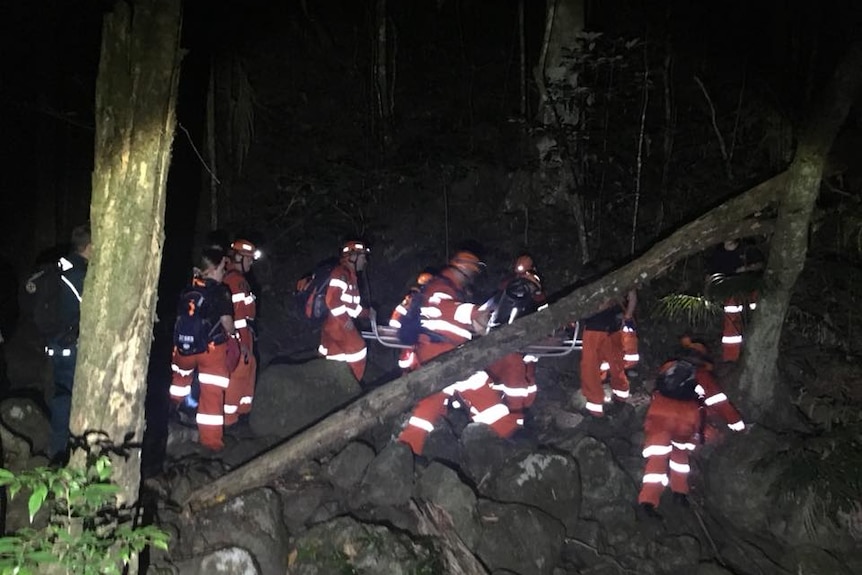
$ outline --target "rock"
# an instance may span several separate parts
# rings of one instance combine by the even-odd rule
[[[554,568],[558,566],[565,533],[564,527],[558,520],[535,508],[517,504],[506,504],[480,499],[478,509],[483,529],[480,541],[475,551],[482,561],[486,565],[494,572],[501,570],[534,575],[553,575]]]
[[[17,435],[26,439],[29,443],[33,453],[47,453],[50,437],[50,422],[48,414],[32,399],[23,397],[11,397],[0,403],[0,421],[10,430]]]
[[[252,431],[258,436],[288,437],[348,403],[362,392],[360,387],[345,364],[320,358],[296,365],[278,364],[268,366],[260,372],[256,389],[254,408],[251,412],[250,423]]]
[[[481,529],[477,509],[476,511],[477,497],[473,490],[463,482],[455,471],[440,463],[431,463],[421,474],[417,482],[417,496],[433,503],[445,510],[451,518],[453,526],[458,535],[469,547],[473,548],[479,540]]]
[[[349,490],[360,482],[369,464],[375,458],[375,451],[365,443],[353,441],[349,444],[331,460],[325,471],[326,476],[334,486],[344,490]]]
[[[578,465],[573,458],[549,452],[526,453],[518,458],[510,458],[507,465],[500,469],[488,482],[482,493],[492,499],[503,502],[515,502],[537,507],[561,521],[570,533],[578,522],[580,506],[581,488]]]
[[[411,575],[419,573],[441,573],[437,551],[424,543],[414,541],[402,533],[390,530],[383,526],[363,524],[349,517],[338,517],[326,523],[318,525],[294,539],[288,566],[290,575],[317,575],[341,573],[401,575]]]
[[[282,521],[282,507],[278,496],[272,489],[257,489],[230,500],[220,506],[209,508],[185,518],[181,527],[182,543],[171,549],[175,561],[191,561],[191,564],[221,569],[233,566],[236,570],[199,571],[191,573],[236,573],[254,575],[284,574],[287,561],[288,545],[288,534]],[[256,566],[256,570],[249,571],[250,566]]]
[[[246,550],[238,547],[230,547],[213,552],[203,557],[182,562],[177,565],[179,573],[183,575],[267,575],[259,570],[252,555]]]
[[[397,506],[405,504],[412,495],[413,487],[413,455],[408,445],[398,442],[393,442],[382,451],[369,465],[357,490],[355,502],[358,506],[368,505],[391,506]]]
[[[572,452],[580,469],[581,484],[581,517],[587,519],[610,520],[633,519],[633,506],[636,501],[638,489],[631,477],[622,470],[605,444],[591,437],[584,437],[573,446]]]

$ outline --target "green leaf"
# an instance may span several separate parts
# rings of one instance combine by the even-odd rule
[[[35,487],[28,501],[29,518],[31,523],[44,502],[47,494],[47,486],[44,484],[40,484]]]
[[[9,484],[13,480],[15,479],[15,475],[10,471],[4,468],[0,468],[0,486]]]

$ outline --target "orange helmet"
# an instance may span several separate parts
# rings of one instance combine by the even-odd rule
[[[351,240],[344,243],[341,250],[342,257],[348,256],[354,254],[369,254],[371,250],[366,243],[360,240]]]
[[[695,339],[687,335],[685,335],[680,338],[680,343],[684,351],[688,352],[689,356],[694,356],[693,358],[706,365],[709,366],[715,364],[710,354],[710,350],[706,343],[700,339]]]
[[[230,246],[233,253],[246,257],[250,257],[257,261],[262,255],[261,251],[256,248],[255,244],[248,240],[244,239],[236,239]]]
[[[465,275],[471,277],[479,274],[486,266],[474,253],[466,250],[462,250],[455,253],[449,261],[449,265],[457,269]]]
[[[530,272],[534,273],[534,262],[531,256],[526,254],[522,254],[516,258],[513,268],[515,273],[519,273]]]

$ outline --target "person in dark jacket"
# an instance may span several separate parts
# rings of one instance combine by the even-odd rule
[[[54,383],[54,395],[51,401],[51,437],[48,450],[48,456],[52,464],[63,465],[68,461],[69,428],[74,378],[77,359],[81,301],[86,273],[92,250],[91,231],[89,223],[74,228],[71,238],[72,252],[57,262],[61,275],[59,310],[62,331],[48,340],[45,349],[52,362]]]

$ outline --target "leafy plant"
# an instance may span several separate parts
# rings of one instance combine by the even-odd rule
[[[132,510],[117,506],[115,497],[120,488],[109,482],[112,470],[110,459],[106,456],[99,456],[84,470],[70,467],[57,469],[42,467],[16,474],[0,468],[0,485],[7,488],[10,499],[23,492],[29,492],[28,509],[31,523],[38,512],[47,504],[51,514],[48,525],[41,529],[25,528],[13,535],[0,538],[0,575],[24,575],[44,572],[45,565],[55,565],[56,572],[79,575],[121,574],[125,566],[148,545],[167,550],[168,534],[154,526],[139,526],[135,524]]]
[[[713,318],[722,312],[722,306],[703,296],[695,296],[684,294],[670,294],[659,299],[656,310],[657,314],[673,321],[683,321],[692,326],[701,326],[709,324]]]

